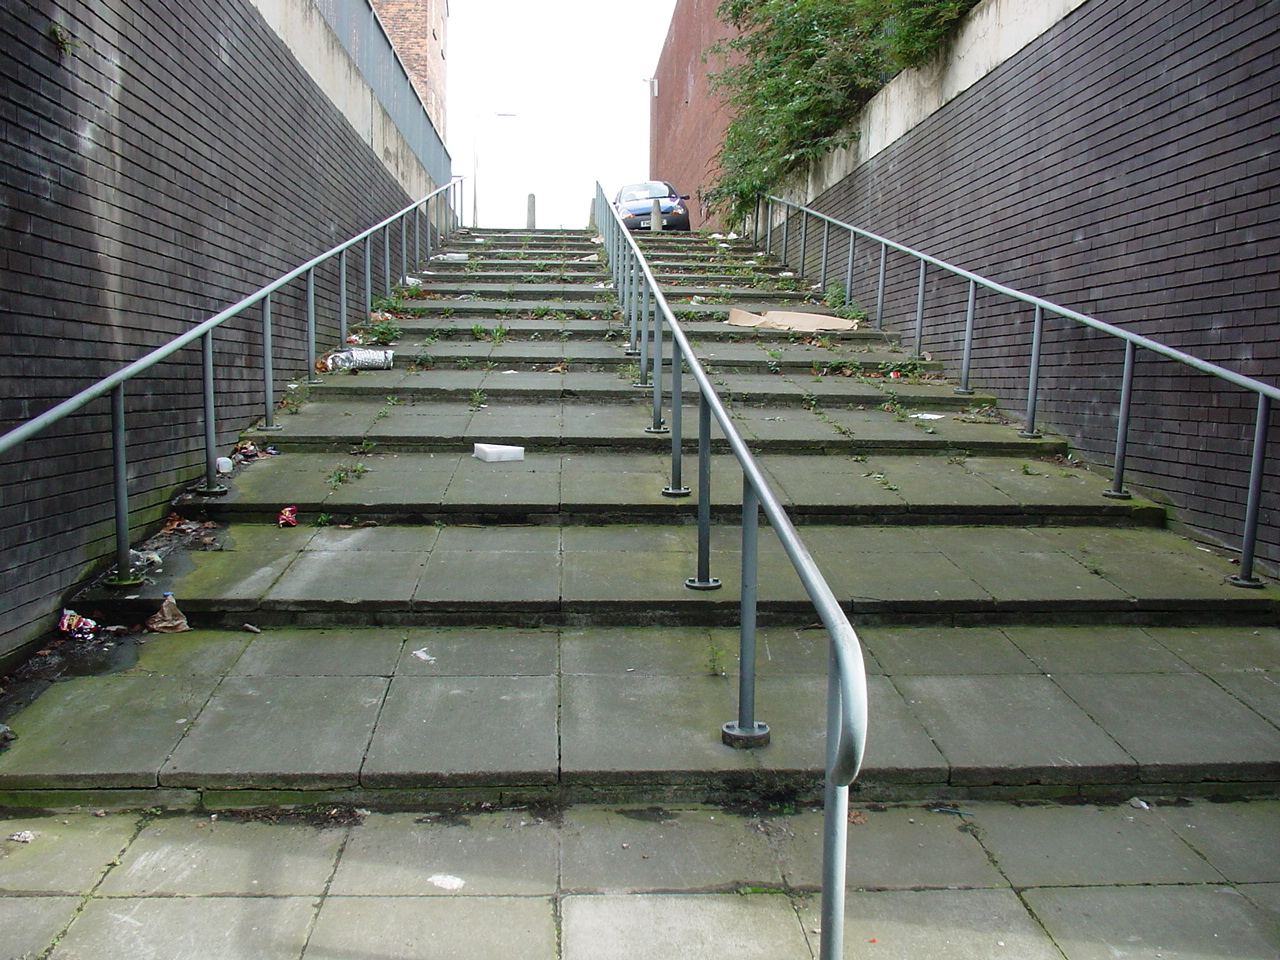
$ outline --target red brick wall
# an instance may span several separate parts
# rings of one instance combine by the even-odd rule
[[[681,193],[691,195],[691,227],[716,229],[720,224],[708,219],[698,195],[710,187],[717,174],[716,158],[730,117],[720,98],[713,93],[706,75],[721,68],[716,57],[703,62],[704,52],[721,38],[735,33],[714,16],[720,0],[678,0],[656,72],[656,95],[651,102],[650,177],[672,182]]]
[[[443,135],[445,128],[445,32],[447,16],[447,0],[374,0],[374,7],[388,35],[405,65],[435,127]]]

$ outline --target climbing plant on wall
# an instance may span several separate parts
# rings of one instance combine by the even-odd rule
[[[924,64],[946,43],[958,24],[979,0],[723,0],[717,12],[720,20],[742,32],[711,49],[727,66],[710,76],[715,87],[726,95],[734,115],[719,156],[721,176],[704,197],[732,220],[740,220],[760,194],[778,185],[786,176],[839,146],[846,146],[857,136],[847,128],[867,101],[901,69]]]

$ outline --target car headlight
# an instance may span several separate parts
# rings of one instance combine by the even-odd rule
[[[678,201],[672,208],[672,213],[679,215],[684,215],[687,211],[683,203]]]

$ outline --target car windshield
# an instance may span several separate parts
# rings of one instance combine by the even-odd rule
[[[619,202],[625,202],[663,198],[674,195],[673,189],[664,182],[645,182],[647,183],[632,184],[622,188],[619,195]]]

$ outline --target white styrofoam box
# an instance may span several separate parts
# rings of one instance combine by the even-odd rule
[[[480,443],[474,443],[473,457],[486,462],[509,461],[520,461],[524,459],[524,448],[520,446],[514,446]]]

